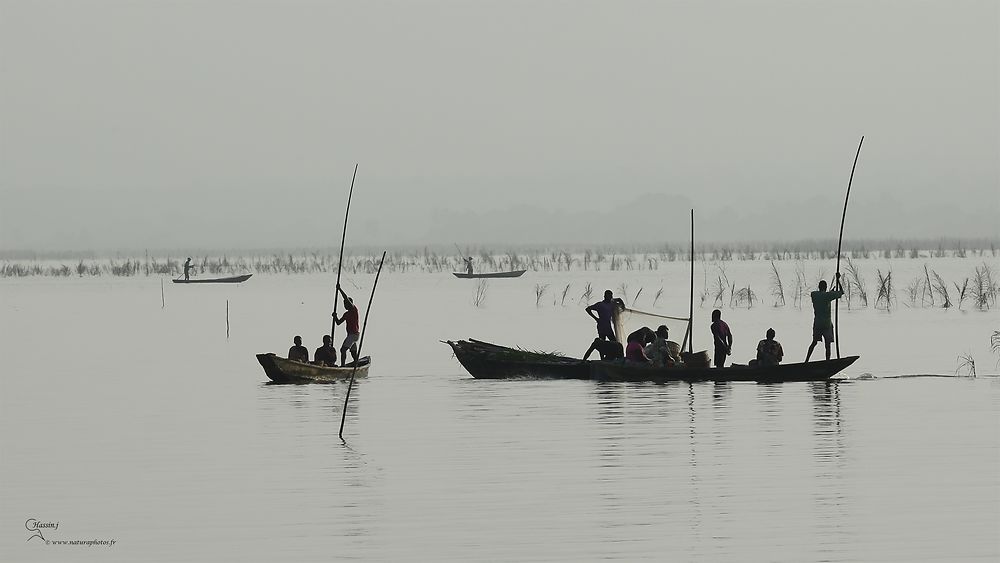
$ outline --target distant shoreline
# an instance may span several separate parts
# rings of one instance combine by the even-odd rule
[[[456,243],[374,245],[347,245],[344,253],[354,256],[373,254],[386,250],[391,254],[402,256],[443,255],[472,254],[504,255],[514,252],[520,254],[570,253],[575,254],[587,252],[628,254],[673,253],[687,252],[689,241],[617,243],[600,244],[576,243],[571,244],[549,243],[526,244],[486,243]],[[159,259],[185,257],[319,256],[336,255],[340,249],[333,246],[303,247],[245,248],[174,248],[140,249],[130,248],[83,250],[43,250],[21,249],[0,250],[0,261],[103,259]],[[926,252],[995,251],[1000,249],[1000,237],[953,238],[940,237],[912,239],[845,239],[842,250],[846,253],[871,252]],[[838,242],[834,239],[802,239],[790,241],[754,241],[696,242],[696,253],[733,254],[790,252],[795,253],[833,252]]]

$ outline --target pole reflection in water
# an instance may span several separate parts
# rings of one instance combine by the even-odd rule
[[[702,505],[700,491],[700,477],[697,448],[697,432],[694,384],[689,382],[687,386],[689,453],[689,474],[688,478],[690,498],[689,502],[692,508],[692,516],[690,522],[690,529],[692,536],[701,537],[702,533],[701,529],[703,517]]]
[[[845,482],[846,461],[839,388],[840,383],[835,381],[809,383],[812,397],[815,474],[816,484],[813,495],[816,513],[824,515],[829,523],[823,525],[824,533],[819,535],[830,548],[848,541],[849,530],[841,524],[850,520],[850,501],[848,497],[849,489]]]

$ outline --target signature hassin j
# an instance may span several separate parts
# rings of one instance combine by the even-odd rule
[[[29,541],[37,537],[44,541],[47,541],[42,534],[42,529],[49,529],[58,530],[59,522],[42,522],[35,518],[30,518],[25,521],[25,526],[27,530],[34,533],[25,541]]]

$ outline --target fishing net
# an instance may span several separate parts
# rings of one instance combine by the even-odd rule
[[[672,337],[684,336],[682,341],[686,342],[688,334],[689,321],[688,317],[671,316],[653,313],[630,308],[615,308],[613,319],[616,335],[624,346],[624,341],[628,334],[646,325],[654,332],[659,325],[666,325]],[[670,340],[667,345],[676,346],[676,352],[680,351],[682,345]]]

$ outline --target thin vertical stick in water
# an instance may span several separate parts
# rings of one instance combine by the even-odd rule
[[[165,299],[163,285],[163,281],[161,277],[161,309],[166,307],[165,306]]]
[[[691,254],[690,291],[688,332],[690,337],[688,341],[688,352],[693,354],[693,311],[694,289],[694,268],[695,254],[694,235],[695,231],[694,218],[694,210],[691,208]]]
[[[229,339],[230,333],[229,311],[229,301],[227,298],[226,303],[226,318],[227,336],[227,340]]]
[[[333,318],[330,335],[333,342],[334,334],[337,321],[338,290],[336,288],[340,288],[342,265],[347,226],[348,222],[349,212],[358,165],[356,164],[353,175],[346,209],[339,257],[338,262],[338,267],[336,284],[334,294]]]
[[[384,251],[374,280],[371,295],[366,310],[366,314],[363,323],[358,345],[358,359],[355,363],[354,369],[352,372],[342,411],[342,418],[338,436],[343,441],[342,435],[346,417],[347,407],[351,391],[360,360],[362,356],[363,342],[368,319],[377,284],[384,260],[387,251]]]
[[[836,290],[840,290],[839,276],[840,272],[839,268],[841,253],[843,233],[850,191],[853,178],[863,142],[865,136],[862,136],[857,150],[849,180],[842,217],[842,221],[838,240],[837,259],[836,272],[838,275],[836,279],[838,288],[837,286]],[[839,298],[835,304],[835,317],[834,322],[836,350],[838,360],[841,356],[840,351],[839,324]]]

